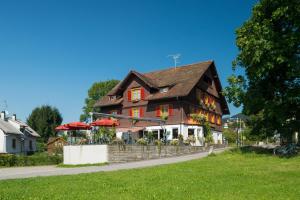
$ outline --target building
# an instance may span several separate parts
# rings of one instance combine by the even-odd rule
[[[200,113],[206,116],[213,131],[214,143],[222,143],[222,124],[221,120],[223,115],[229,114],[228,105],[223,95],[221,94],[222,88],[215,65],[213,61],[209,61],[156,71],[143,74],[135,71],[130,71],[128,75],[105,96],[95,103],[95,108],[100,108],[103,113],[120,114],[135,117],[160,118],[166,119],[166,123],[163,127],[154,122],[140,121],[133,122],[127,119],[121,119],[120,124],[117,128],[117,136],[121,136],[125,132],[129,132],[136,137],[142,137],[145,131],[152,131],[157,139],[162,138],[163,130],[165,128],[168,134],[167,139],[170,140],[178,138],[181,133],[185,139],[191,136],[195,136],[198,145],[203,145],[203,128],[191,119],[191,114]]]
[[[36,139],[41,136],[37,133],[31,128],[28,125],[21,121],[16,118],[16,115],[14,115],[10,118],[6,117],[6,116],[5,112],[1,112],[0,119],[0,154],[4,153],[8,153],[17,154],[23,153],[27,154],[28,153],[35,152],[36,150]]]
[[[53,154],[62,153],[63,151],[63,146],[67,145],[69,143],[61,137],[51,137],[48,139],[47,146],[47,150],[48,154],[52,155]]]

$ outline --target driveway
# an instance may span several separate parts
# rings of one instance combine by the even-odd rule
[[[202,152],[198,153],[176,157],[165,158],[148,160],[134,162],[122,163],[118,163],[101,166],[80,167],[74,168],[59,168],[55,166],[44,166],[26,167],[4,168],[0,168],[0,180],[26,178],[44,176],[50,176],[67,175],[87,173],[100,172],[122,170],[140,168],[169,164],[187,161],[191,160],[198,159],[208,156],[208,152]],[[221,153],[226,149],[216,149],[213,153]]]

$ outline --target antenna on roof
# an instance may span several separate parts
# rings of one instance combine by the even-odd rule
[[[4,111],[7,116],[9,114],[7,110],[8,107],[7,102],[5,99],[3,102],[2,111]]]
[[[181,54],[174,54],[172,55],[168,55],[168,57],[171,57],[174,61],[174,65],[176,70],[176,68],[178,63],[181,63],[178,61],[181,56]]]

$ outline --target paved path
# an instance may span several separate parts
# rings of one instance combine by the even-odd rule
[[[46,166],[26,167],[4,168],[0,168],[0,180],[25,178],[43,176],[69,175],[76,174],[88,173],[99,172],[112,171],[128,169],[141,168],[154,166],[182,162],[202,158],[207,156],[209,152],[198,153],[194,154],[168,158],[156,159],[141,161],[125,163],[119,163],[102,166],[79,167],[75,168],[59,168],[55,166]],[[214,151],[214,153],[219,153],[224,151],[226,149],[219,149]]]

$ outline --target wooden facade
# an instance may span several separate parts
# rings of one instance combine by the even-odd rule
[[[209,121],[213,130],[221,131],[222,127],[221,123],[222,115],[229,114],[227,103],[221,93],[221,85],[213,62],[202,63],[164,70],[162,76],[166,76],[169,70],[170,76],[174,76],[174,79],[169,77],[170,81],[166,82],[163,78],[152,78],[150,74],[142,74],[130,72],[126,78],[107,96],[97,102],[94,107],[101,107],[101,112],[119,114],[138,117],[160,118],[167,115],[166,125],[185,124],[195,125],[196,123],[191,119],[190,114],[197,113],[201,113],[205,115]],[[156,123],[141,121],[136,122],[134,126],[130,120],[120,119],[120,127],[140,127],[157,126]],[[155,77],[159,77],[160,72],[156,72]],[[187,90],[189,91],[187,95]]]

